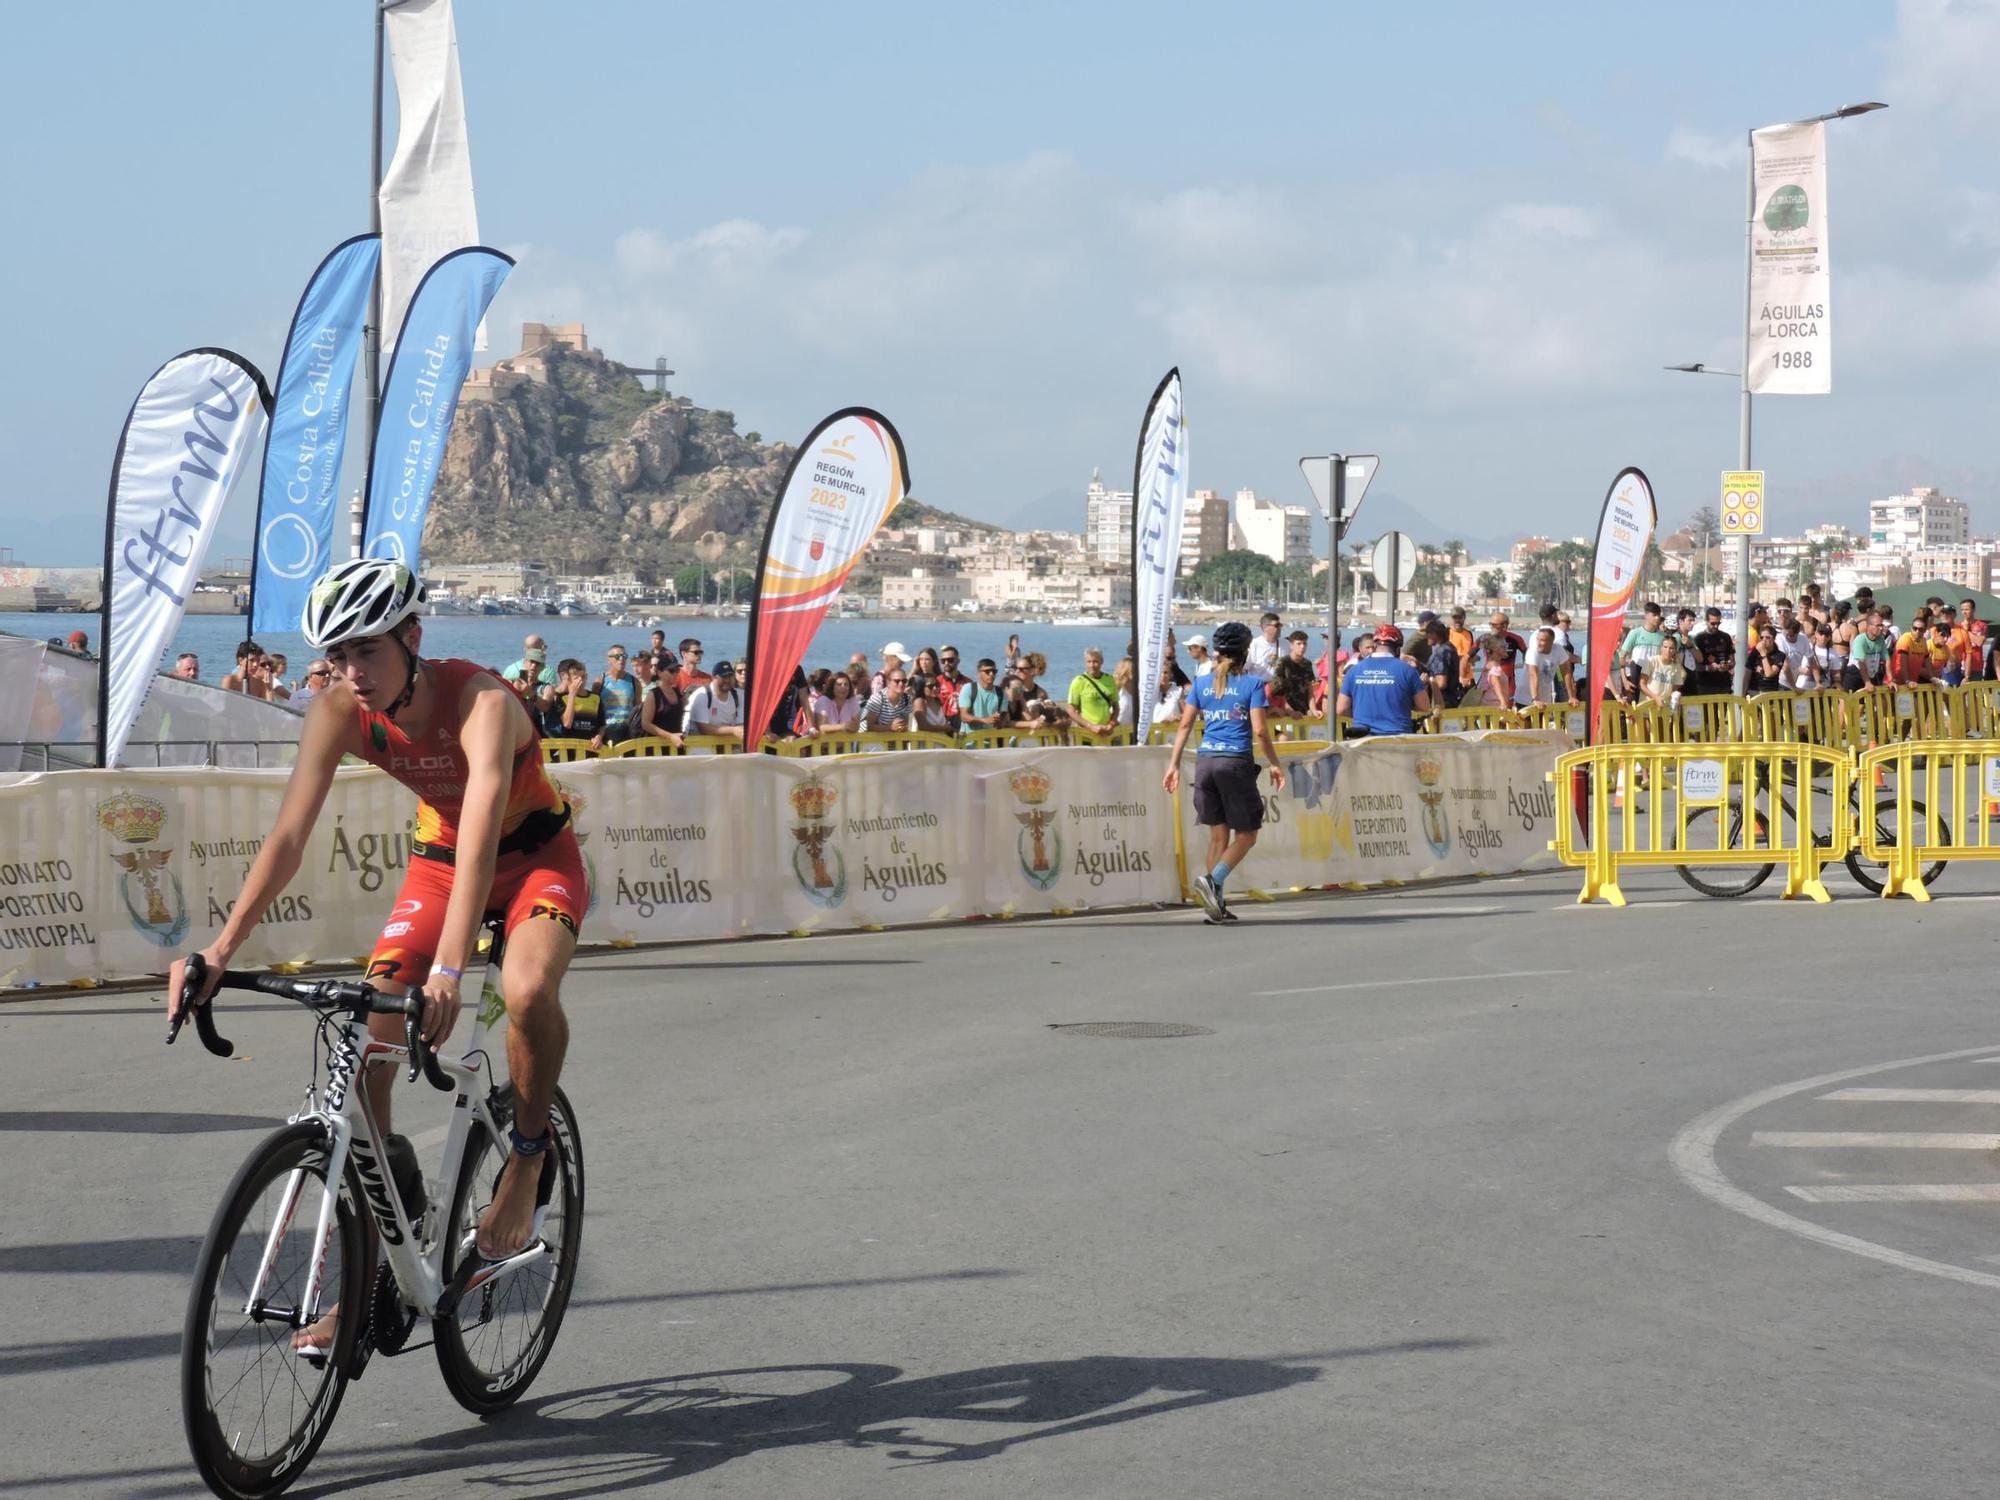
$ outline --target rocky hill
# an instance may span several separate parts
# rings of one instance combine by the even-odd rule
[[[508,359],[489,397],[461,402],[425,526],[423,556],[434,561],[540,560],[564,572],[595,572],[626,565],[655,578],[688,561],[751,563],[793,450],[787,443],[764,443],[757,432],[738,434],[733,413],[696,407],[687,397],[653,391],[597,354],[552,346]],[[891,524],[954,524],[982,530],[991,528],[905,499]]]

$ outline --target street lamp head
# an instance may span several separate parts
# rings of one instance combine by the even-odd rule
[[[1829,118],[1848,118],[1887,108],[1887,103],[1871,101],[1845,106],[1834,112]]]
[[[1683,373],[1707,374],[1738,378],[1738,373],[1708,367],[1704,362],[1692,362],[1694,363],[1672,364],[1662,367],[1667,371]]]

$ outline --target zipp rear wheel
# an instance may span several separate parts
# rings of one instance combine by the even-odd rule
[[[1688,885],[1704,895],[1720,899],[1738,898],[1754,891],[1766,881],[1776,868],[1775,863],[1700,863],[1700,851],[1741,850],[1745,847],[1744,810],[1739,798],[1725,808],[1701,807],[1686,816],[1680,852],[1690,856],[1690,862],[1675,865],[1676,871]],[[1752,806],[1752,816],[1759,820],[1751,831],[1761,840],[1764,834],[1763,813]],[[1726,812],[1727,824],[1719,821]]]
[[[583,1155],[576,1115],[559,1087],[550,1108],[551,1145],[545,1154],[548,1192],[539,1235],[548,1253],[465,1292],[450,1313],[434,1319],[436,1353],[443,1378],[457,1401],[482,1415],[504,1409],[525,1392],[548,1357],[568,1304],[579,1251],[584,1199]],[[447,1222],[444,1279],[449,1288],[475,1269],[477,1258],[468,1241],[493,1196],[511,1151],[506,1138],[495,1140],[476,1124],[469,1138]],[[511,1103],[496,1100],[496,1116],[511,1115]]]
[[[1884,864],[1864,858],[1858,844],[1845,858],[1846,867],[1856,881],[1871,892],[1879,895],[1885,887],[1886,871]],[[1876,798],[1873,811],[1879,843],[1890,847],[1895,843],[1896,825],[1896,798],[1884,793]],[[1921,872],[1922,883],[1928,888],[1946,868],[1948,861],[1938,860],[1926,865]],[[1930,830],[1940,844],[1951,843],[1950,818],[1941,816],[1936,827]],[[1926,811],[1924,803],[1912,801],[1913,820],[1921,827]]]
[[[340,1197],[328,1244],[321,1299],[322,1311],[342,1307],[328,1358],[308,1360],[291,1349],[296,1319],[316,1256],[315,1236],[326,1183],[329,1145],[322,1127],[303,1121],[275,1133],[259,1146],[234,1177],[202,1247],[184,1325],[181,1364],[181,1395],[185,1430],[197,1469],[214,1494],[237,1500],[276,1495],[303,1471],[324,1438],[342,1398],[355,1339],[363,1319],[367,1232],[345,1196]],[[259,1308],[246,1310],[268,1246],[274,1251]]]

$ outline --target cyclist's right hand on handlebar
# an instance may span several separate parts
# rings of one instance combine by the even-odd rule
[[[228,962],[215,944],[197,953],[205,968],[201,993],[190,997],[197,1004],[213,999]],[[182,1014],[183,992],[186,985],[187,959],[175,959],[170,966],[167,978],[167,1015],[171,1025],[186,1018]]]

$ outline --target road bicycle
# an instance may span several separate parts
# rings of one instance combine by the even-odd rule
[[[497,982],[505,941],[498,918],[488,918],[488,965],[465,1053],[455,1061],[432,1053],[418,1033],[422,996],[388,996],[363,983],[228,970],[219,985],[293,999],[318,1017],[313,1059],[302,1108],[251,1152],[232,1180],[202,1246],[182,1334],[181,1393],[185,1430],[198,1470],[215,1494],[233,1498],[277,1495],[302,1473],[325,1438],[348,1383],[360,1377],[373,1353],[391,1356],[433,1346],[446,1386],[463,1406],[482,1415],[505,1408],[524,1393],[547,1360],[568,1304],[579,1251],[584,1194],[583,1154],[576,1113],[560,1088],[555,1093],[531,1240],[517,1255],[488,1262],[475,1249],[474,1230],[511,1153],[512,1086],[493,1084],[484,1038],[505,1011]],[[426,1180],[410,1142],[381,1132],[364,1103],[366,1068],[401,1064],[453,1097],[437,1180]],[[170,1045],[190,1014],[204,1047],[218,1056],[232,1055],[206,1003],[190,1004],[206,972],[198,956],[189,959],[182,1008],[166,1036]],[[292,1337],[338,1307],[332,1343],[322,1350],[294,1350]],[[404,1044],[379,1041],[366,1029],[369,1015],[402,1015]],[[421,1320],[431,1324],[427,1343],[409,1343]]]
[[[1740,851],[1768,841],[1772,796],[1768,777],[1760,767],[1749,806],[1750,838],[1746,841],[1745,802],[1741,787],[1732,790],[1726,805],[1701,807],[1688,812],[1682,829],[1681,848],[1692,855],[1704,848]],[[1681,864],[1674,867],[1685,883],[1705,895],[1723,899],[1745,896],[1760,887],[1777,868],[1773,863]],[[1885,865],[1867,858],[1858,844],[1846,851],[1843,862],[1855,881],[1878,896],[1885,886]],[[1876,790],[1872,811],[1879,844],[1892,846],[1896,840],[1897,800],[1892,791]],[[1777,817],[1797,825],[1793,797],[1782,789],[1776,793]],[[1864,812],[1864,788],[1857,782],[1850,793],[1850,810],[1858,827]],[[1928,888],[1946,868],[1947,860],[1934,860],[1923,868],[1921,879]],[[1941,818],[1934,833],[1940,843],[1950,843],[1949,819]],[[1927,812],[1924,802],[1913,798],[1909,806],[1919,827]],[[1815,834],[1815,847],[1828,847],[1830,834]],[[1826,796],[1823,786],[1814,786],[1813,795]]]

